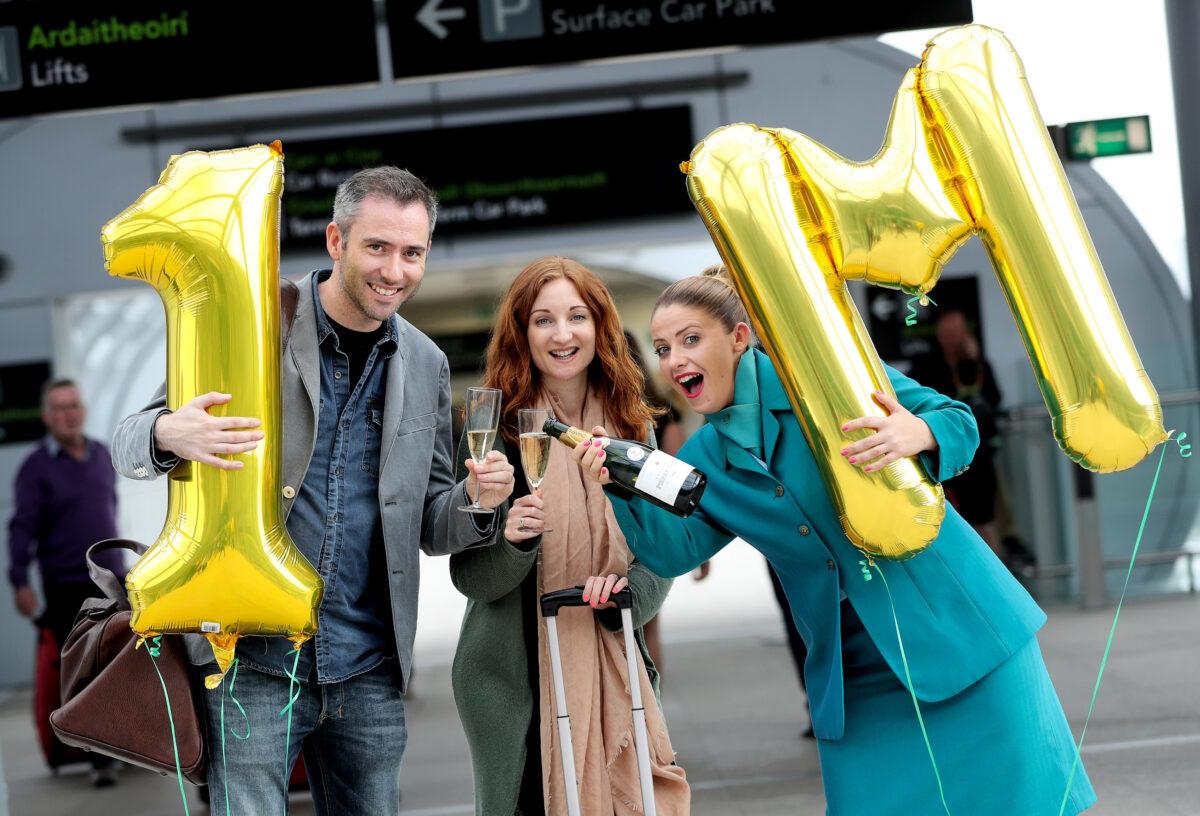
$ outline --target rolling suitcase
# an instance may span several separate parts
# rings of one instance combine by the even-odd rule
[[[545,593],[540,601],[542,615],[546,620],[550,653],[558,734],[564,775],[568,813],[572,816],[581,816],[577,777],[575,767],[569,715],[567,710],[557,630],[557,616],[561,607],[588,606],[582,596],[582,587]],[[650,764],[645,710],[642,703],[641,686],[637,679],[637,648],[633,634],[631,590],[627,588],[609,595],[610,600],[616,603],[620,611],[624,636],[634,729],[634,738],[641,790],[643,811],[647,816],[657,816]]]
[[[34,722],[45,761],[54,773],[64,765],[89,762],[89,756],[85,751],[65,744],[51,731],[50,714],[61,705],[60,677],[61,673],[60,646],[52,629],[46,626],[39,626],[35,660],[35,672],[32,704]]]

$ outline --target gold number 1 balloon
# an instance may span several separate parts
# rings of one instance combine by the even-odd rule
[[[906,75],[896,98],[882,150],[868,163],[852,163],[798,132],[740,124],[717,129],[699,144],[684,167],[691,195],[748,308],[757,331],[777,367],[851,543],[871,555],[897,558],[916,554],[935,539],[944,513],[944,495],[914,460],[902,460],[870,475],[849,464],[837,453],[846,442],[839,426],[852,417],[883,414],[869,394],[891,386],[844,282],[856,278],[922,295],[932,289],[948,257],[973,233],[981,237],[1009,303],[1052,418],[1053,432],[1064,451],[1084,468],[1105,472],[1132,467],[1166,437],[1157,395],[1143,369],[1011,44],[997,31],[974,24],[945,32],[932,39],[919,65]]]
[[[167,332],[167,407],[174,409],[211,390],[233,395],[230,403],[210,409],[214,415],[260,417],[265,438],[254,451],[238,456],[244,467],[230,471],[186,460],[169,475],[167,521],[158,538],[127,576],[132,628],[139,634],[202,632],[210,639],[222,674],[230,666],[237,639],[243,635],[288,636],[298,645],[315,634],[323,581],[287,535],[280,509],[282,453],[278,247],[280,198],[283,185],[283,156],[279,141],[268,146],[173,156],[156,185],[101,229],[106,265],[110,275],[145,281],[157,290],[165,305]],[[207,678],[213,688],[222,675]]]

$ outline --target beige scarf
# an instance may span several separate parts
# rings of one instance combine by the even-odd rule
[[[566,608],[558,615],[558,631],[582,814],[586,816],[625,816],[642,812],[623,634],[606,631],[589,608]],[[542,488],[549,531],[543,535],[538,564],[538,593],[581,585],[592,575],[627,575],[633,557],[602,488],[582,475],[566,446],[554,443]],[[672,764],[675,755],[640,652],[635,658],[647,720],[650,759],[658,814],[677,816],[690,813],[690,791],[683,769]],[[546,812],[550,816],[566,815],[565,789],[556,721],[546,625],[539,615],[540,739]],[[606,424],[600,396],[589,391],[581,416],[570,416],[556,398],[544,397],[537,406],[551,409],[559,420],[584,429]]]

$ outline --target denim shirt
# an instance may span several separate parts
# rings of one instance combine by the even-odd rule
[[[287,532],[324,581],[324,595],[318,611],[318,633],[301,650],[296,676],[302,680],[310,677],[315,658],[317,682],[334,683],[364,673],[395,654],[378,493],[383,406],[388,361],[397,348],[398,332],[395,317],[389,318],[384,333],[371,351],[358,383],[349,382],[349,357],[339,349],[338,338],[322,306],[316,286],[330,275],[328,271],[312,276],[312,294],[317,323],[321,377],[318,425],[312,458],[287,520]],[[279,675],[291,670],[295,658],[292,645],[286,638],[255,638],[241,640],[237,653],[249,667]]]

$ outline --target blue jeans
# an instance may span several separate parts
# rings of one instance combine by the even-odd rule
[[[208,782],[213,816],[269,816],[286,813],[286,780],[302,748],[317,814],[321,816],[391,816],[399,813],[399,773],[407,736],[404,704],[397,678],[395,660],[389,660],[374,669],[338,683],[321,685],[312,680],[299,686],[300,693],[293,708],[285,774],[284,750],[288,716],[278,716],[288,699],[290,680],[239,666],[233,693],[246,711],[245,719],[221,688],[205,692],[207,715]],[[223,697],[225,732],[223,761],[220,723]],[[244,740],[237,737],[245,734],[248,721],[250,736]]]

